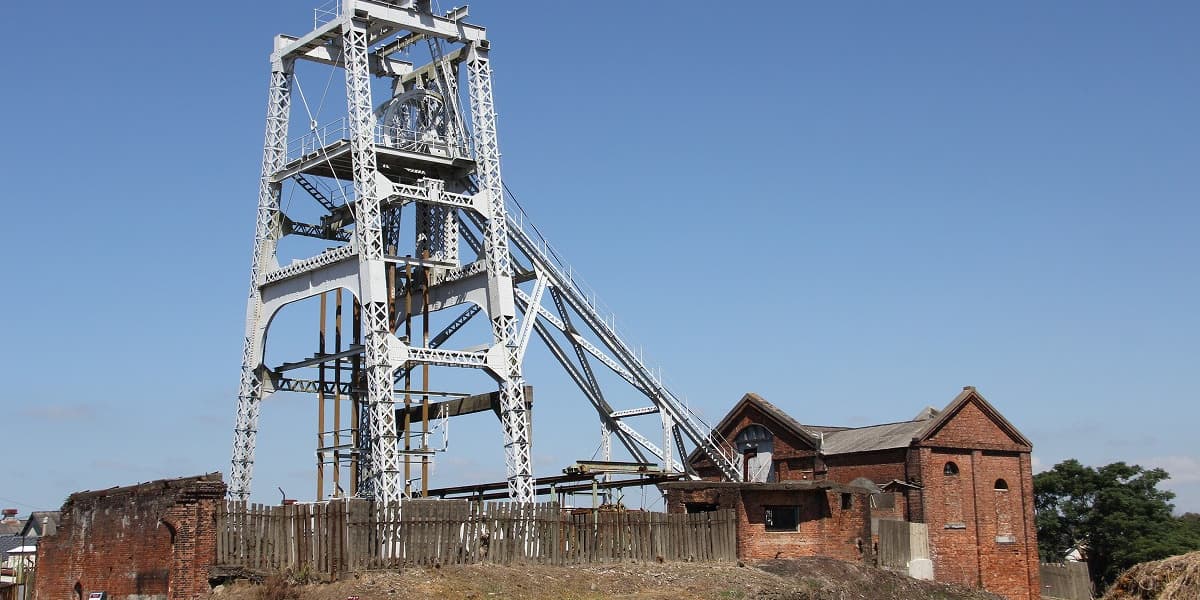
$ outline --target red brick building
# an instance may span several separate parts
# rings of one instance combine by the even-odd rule
[[[1033,507],[1030,442],[972,387],[967,387],[942,410],[926,408],[914,420],[855,428],[805,425],[755,394],[747,394],[715,428],[741,452],[746,484],[720,483],[720,474],[704,456],[694,453],[688,460],[705,481],[663,484],[670,512],[697,511],[712,506],[739,510],[739,557],[768,558],[818,554],[851,560],[872,560],[872,520],[897,519],[926,524],[935,580],[984,588],[1013,600],[1035,600],[1040,597],[1039,569]]]
[[[86,599],[91,592],[107,592],[108,600],[193,600],[209,593],[208,570],[216,555],[215,511],[227,492],[219,472],[194,477],[155,481],[131,486],[73,493],[63,505],[57,531],[40,539],[38,546],[38,574],[35,585],[35,598],[42,600]]]
[[[825,556],[851,561],[869,559],[872,554],[871,510],[868,492],[862,488],[840,485],[829,482],[789,481],[750,484],[729,482],[699,481],[680,481],[658,484],[667,493],[668,513],[699,512],[728,508],[736,509],[738,516],[737,554],[742,559],[765,559]]]

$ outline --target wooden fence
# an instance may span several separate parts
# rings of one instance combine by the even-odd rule
[[[407,565],[456,564],[481,562],[563,564],[620,561],[695,561],[736,560],[736,513],[731,510],[692,514],[671,514],[630,511],[571,514],[550,503],[525,506],[506,503],[479,503],[449,500],[416,500],[388,506],[357,499],[324,503],[269,506],[230,501],[217,511],[217,565],[265,571],[282,571],[337,574],[342,572]]]

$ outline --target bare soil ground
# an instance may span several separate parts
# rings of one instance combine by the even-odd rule
[[[977,590],[914,580],[891,572],[825,558],[757,562],[742,567],[726,563],[676,563],[660,564],[628,563],[561,567],[541,566],[501,566],[486,564],[369,572],[331,583],[289,584],[279,581],[256,584],[240,582],[215,588],[209,598],[215,600],[344,600],[356,596],[361,600],[395,600],[413,598],[439,598],[459,600],[541,599],[586,600],[613,598],[660,600],[683,598],[706,600],[766,599],[783,600],[1002,600],[997,596]]]

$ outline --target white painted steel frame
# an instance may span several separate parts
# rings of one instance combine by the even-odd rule
[[[507,213],[500,167],[490,59],[483,28],[369,0],[346,0],[340,17],[299,38],[278,36],[273,56],[263,157],[233,450],[230,496],[244,501],[250,494],[259,408],[272,386],[262,365],[266,321],[281,305],[340,287],[350,289],[362,306],[367,409],[360,424],[360,494],[390,503],[403,498],[393,386],[415,364],[485,369],[498,383],[509,496],[525,504],[534,500],[529,409],[524,398],[523,358],[530,339],[536,331],[600,416],[602,458],[612,460],[611,438],[616,437],[637,461],[646,462],[649,454],[661,461],[665,470],[690,469],[685,460],[675,461],[672,446],[686,458],[685,438],[697,447],[732,481],[742,478],[735,458],[652,373],[611,328],[589,300]],[[298,58],[344,68],[354,197],[347,206],[355,221],[352,242],[279,269],[275,250],[284,219],[279,206],[286,161],[293,61]],[[371,76],[411,77],[432,69],[452,92],[456,91],[451,70],[466,65],[476,175],[474,183],[425,178],[413,185],[392,181],[378,172]],[[386,272],[388,244],[394,244],[400,209],[415,203],[419,261],[429,261],[433,307],[444,308],[466,300],[473,304],[424,347],[412,347],[396,337],[390,328]],[[454,40],[465,45],[447,57],[437,47],[432,63],[420,68],[370,51],[377,31],[402,31]],[[652,401],[652,407],[615,411],[605,398],[589,360],[598,360]],[[439,348],[478,312],[485,312],[491,321],[492,347],[485,352],[446,351]],[[622,419],[656,413],[660,414],[663,444],[660,448]],[[459,237],[474,248],[480,260],[459,266]],[[517,267],[535,287],[526,295],[513,280]],[[599,343],[582,336],[572,321],[573,312]],[[573,360],[555,338],[560,334],[575,352]],[[557,315],[541,304],[546,291],[552,299]],[[519,265],[510,243],[525,257],[530,267]],[[314,386],[288,384],[285,389],[307,391]],[[482,241],[463,222],[464,218],[480,230]],[[448,192],[465,188],[478,188],[473,194]]]

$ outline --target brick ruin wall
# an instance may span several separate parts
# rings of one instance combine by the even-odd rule
[[[193,600],[209,593],[208,569],[215,559],[215,512],[227,490],[218,473],[190,478],[158,481],[110,490],[82,492],[71,495],[63,506],[57,534],[40,539],[38,551],[39,572],[34,596],[36,600],[62,600],[87,596],[91,592],[107,592],[109,600]]]
[[[869,494],[856,492],[848,494],[850,506],[843,509],[843,493],[838,490],[817,489],[807,490],[756,490],[751,486],[740,490],[735,488],[671,489],[667,495],[667,510],[672,513],[687,512],[688,505],[707,505],[722,509],[731,508],[737,511],[738,518],[737,533],[738,557],[747,560],[825,556],[856,562],[873,559],[873,547],[870,527],[871,511]],[[799,518],[795,531],[770,531],[765,521],[766,507],[785,507],[799,507]]]

